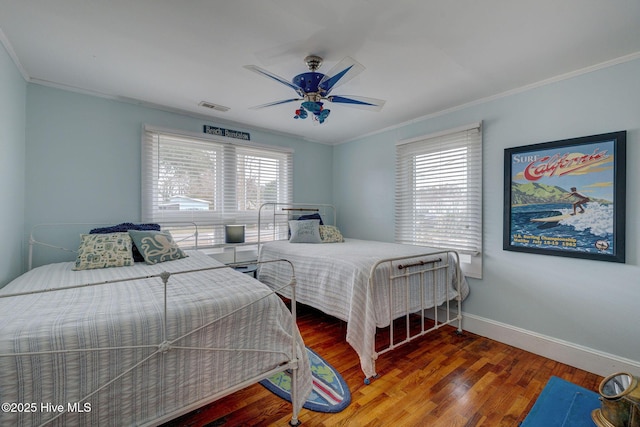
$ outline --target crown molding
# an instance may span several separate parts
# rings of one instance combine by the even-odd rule
[[[572,78],[617,65],[635,60],[640,59],[640,52],[636,52],[631,54],[620,57],[587,67],[560,75],[534,83],[486,97],[416,118],[369,133],[340,142],[334,145],[338,145],[359,140],[365,138],[401,128],[406,126],[424,121],[482,104],[524,92]]]
[[[30,82],[30,77],[20,62],[10,42],[0,27],[0,42],[4,47],[9,56],[12,60],[14,64],[26,82]]]

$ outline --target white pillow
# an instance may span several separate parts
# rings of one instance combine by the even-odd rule
[[[289,223],[291,234],[289,241],[292,243],[320,243],[322,242],[319,229],[319,220],[315,219],[311,220],[290,220]]]

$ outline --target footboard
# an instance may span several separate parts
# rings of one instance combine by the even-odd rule
[[[369,280],[370,293],[376,295],[378,304],[387,304],[386,308],[378,306],[377,309],[389,316],[388,338],[375,340],[372,352],[372,362],[375,373],[375,361],[378,357],[444,326],[455,324],[458,333],[462,333],[462,276],[459,266],[458,254],[454,251],[443,251],[424,254],[384,259],[377,262],[371,269]],[[365,383],[369,383],[371,378],[366,378]]]

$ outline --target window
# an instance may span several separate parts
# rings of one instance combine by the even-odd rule
[[[174,133],[145,126],[142,145],[142,220],[150,222],[174,222],[185,221],[198,223],[200,232],[199,247],[224,243],[224,224],[246,224],[246,242],[257,241],[257,226],[258,210],[261,204],[267,202],[292,202],[292,151],[285,148],[231,141],[224,137],[211,138],[205,135],[190,135]]]
[[[481,124],[475,124],[445,132],[398,142],[396,149],[396,189],[395,236],[398,243],[423,245],[436,248],[457,250],[461,255],[463,273],[471,277],[482,278],[482,139]]]

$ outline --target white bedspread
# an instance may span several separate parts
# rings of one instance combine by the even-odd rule
[[[71,407],[75,410],[56,419],[54,425],[103,425],[122,426],[148,423],[198,402],[203,402],[220,392],[289,361],[292,350],[292,319],[288,310],[277,295],[254,279],[229,268],[171,275],[168,286],[166,338],[175,347],[167,352],[156,354],[99,393],[87,399],[89,410],[82,404]],[[0,298],[0,354],[114,347],[120,349],[91,352],[45,354],[40,356],[0,357],[0,402],[23,404],[20,411],[14,413],[0,412],[0,425],[25,426],[38,425],[55,416],[58,405],[68,408],[112,378],[125,372],[155,352],[163,341],[164,287],[160,278],[133,281],[5,298]],[[201,252],[190,251],[187,258],[155,265],[138,263],[134,266],[80,271],[71,271],[72,263],[58,263],[36,268],[18,278],[0,290],[0,295],[110,280],[154,275],[164,271],[172,273],[221,265]],[[298,355],[301,359],[298,400],[295,405],[300,408],[311,389],[311,375],[304,345],[295,327]],[[221,348],[222,351],[180,349],[176,347]],[[196,329],[217,319],[213,325]],[[128,346],[148,346],[132,349]]]
[[[409,310],[405,307],[403,298],[396,297],[406,292],[401,286],[395,287],[393,315],[390,315],[388,287],[379,285],[388,282],[389,268],[377,269],[375,276],[376,285],[372,290],[368,285],[371,269],[379,260],[406,256],[421,255],[438,251],[434,249],[418,246],[351,239],[347,239],[342,243],[310,244],[283,241],[269,242],[260,247],[259,261],[283,258],[293,262],[297,282],[296,291],[296,300],[319,309],[328,314],[347,322],[347,341],[358,353],[363,371],[368,378],[376,375],[373,362],[376,328],[390,325],[390,320],[406,313],[419,311],[421,305],[426,309],[457,298],[455,267],[447,278],[443,269],[436,273],[435,298],[433,293],[427,293],[422,300],[414,282],[420,279],[412,278],[410,286]],[[275,289],[284,284],[287,271],[274,264],[264,264],[259,271],[259,280]],[[461,295],[463,299],[469,294],[467,281],[461,277]],[[455,266],[455,260],[452,254],[447,261]],[[394,262],[393,269],[397,273],[397,265],[404,262]],[[424,279],[434,281],[429,273]],[[286,289],[281,292],[286,296],[290,295]]]

